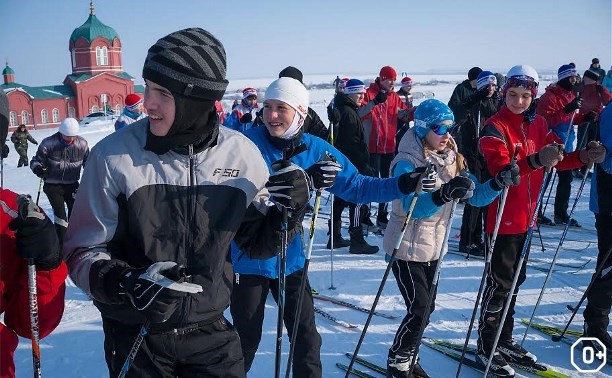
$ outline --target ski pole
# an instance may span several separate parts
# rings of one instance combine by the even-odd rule
[[[316,191],[316,194],[313,215],[311,221],[309,235],[309,243],[304,265],[295,312],[292,333],[290,340],[290,349],[287,364],[285,377],[290,378],[292,360],[293,358],[299,324],[299,318],[300,318],[303,300],[306,284],[309,265],[310,260],[314,243],[315,228],[321,201],[321,191],[320,189]]]
[[[36,266],[32,258],[27,258],[28,270],[28,296],[30,323],[33,365],[33,369],[34,377],[41,378],[41,365],[39,339],[39,320],[37,292]],[[25,220],[31,212],[37,212],[37,206],[32,204],[30,195],[19,195],[17,198],[17,211],[9,211],[8,214],[13,218],[20,217]]]
[[[565,227],[560,240],[556,249],[553,259],[551,263],[550,268],[546,276],[541,290],[537,301],[525,331],[521,343],[521,347],[525,340],[532,323],[534,317],[544,293],[547,283],[550,277],[557,260],[558,254],[566,236],[571,223],[572,218],[579,199],[585,186],[587,175],[584,175],[569,215],[568,220]]]
[[[31,339],[32,349],[33,365],[34,377],[41,378],[41,363],[39,341],[39,328],[38,311],[37,288],[36,267],[32,258],[27,259],[28,265],[28,276],[29,298],[30,317],[31,327]]]
[[[332,206],[331,204],[330,219],[330,285],[328,289],[333,290],[337,290],[333,283],[334,261],[334,234],[333,230],[334,220],[334,197],[333,193],[330,193],[331,200]]]
[[[36,201],[36,205],[38,205],[40,197],[40,195],[42,188],[43,180],[44,179],[40,178],[39,183],[37,195]]]
[[[446,231],[445,238],[442,245],[439,258],[437,262],[436,267],[430,289],[427,304],[425,307],[425,313],[422,319],[418,336],[416,340],[417,340],[416,348],[411,358],[408,376],[412,375],[416,363],[421,341],[430,316],[430,309],[433,299],[436,294],[442,263],[447,251],[447,247],[453,220],[454,213],[457,205],[458,200],[454,200],[449,215],[448,225]]]
[[[571,317],[560,335],[553,335],[552,340],[556,342],[560,341],[564,336],[581,306],[600,274],[603,276],[611,271],[609,266],[604,274],[601,274],[605,267],[606,263],[612,254],[612,248],[606,252],[604,257],[601,261],[594,274],[587,288],[584,293],[579,302],[576,306],[567,305],[567,307],[572,313]]]
[[[352,357],[345,378],[348,378],[351,370],[356,360],[360,348],[366,333],[383,290],[390,271],[396,255],[399,249],[404,236],[404,234],[410,220],[421,190],[420,185],[423,175],[411,201],[396,243],[380,284],[378,290],[371,308]],[[429,174],[432,168],[429,165],[428,168],[424,174],[425,175]]]
[[[485,265],[481,279],[480,284],[467,333],[457,371],[455,376],[458,378],[461,370],[473,327],[479,304],[483,291],[487,273],[490,269],[494,248],[498,234],[505,205],[509,189],[509,187],[504,187],[500,196],[493,233],[487,246],[487,256],[485,261]],[[514,156],[512,162],[515,164],[517,160],[518,148],[515,148]]]
[[[286,274],[286,259],[288,240],[288,210],[286,207],[282,207],[281,246],[281,250],[277,260],[279,265],[278,290],[278,305],[276,341],[275,366],[275,378],[279,378],[281,373],[281,358],[284,314],[285,298]],[[282,156],[283,160],[288,161],[287,151],[283,149]]]
[[[545,183],[545,188],[548,187],[548,192],[546,200],[542,209],[541,210],[541,215],[545,215],[546,210],[550,199],[551,193],[557,177],[557,174],[556,169],[554,175],[552,175],[552,182],[549,181]]]
[[[527,232],[525,240],[514,276],[512,284],[507,296],[502,314],[493,344],[490,352],[484,374],[484,377],[486,377],[491,365],[492,359],[499,341],[504,323],[515,291],[520,273],[522,269],[522,266],[525,261],[530,244],[538,214],[537,210],[543,198],[545,191],[540,188],[540,191],[534,211],[531,219],[529,228]],[[544,175],[546,175],[545,180],[550,176],[550,171]]]
[[[148,332],[150,325],[149,319],[143,325],[140,330],[128,355],[123,365],[118,378],[124,378],[132,365],[137,353],[138,352],[143,341]]]

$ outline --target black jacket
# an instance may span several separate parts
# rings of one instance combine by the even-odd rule
[[[338,127],[337,135],[335,137],[335,147],[343,153],[356,167],[361,174],[367,175],[371,176],[373,172],[369,165],[369,157],[368,148],[365,137],[362,121],[357,112],[358,106],[348,95],[342,94],[338,94],[335,98],[335,104],[341,115]]]
[[[35,155],[30,162],[30,168],[34,171],[39,165],[48,168],[48,173],[44,178],[45,183],[58,184],[72,184],[79,181],[81,169],[86,163],[89,153],[89,149],[87,141],[83,138],[79,136],[69,146],[65,143],[59,132],[58,132],[42,140]]]

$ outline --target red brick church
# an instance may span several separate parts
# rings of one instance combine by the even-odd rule
[[[122,113],[125,97],[132,93],[144,93],[143,85],[134,85],[134,77],[123,71],[122,62],[121,43],[118,33],[112,28],[102,23],[95,15],[93,1],[91,1],[89,18],[84,23],[73,31],[68,42],[72,69],[72,73],[65,77],[63,84],[33,87],[15,81],[15,72],[7,63],[2,73],[5,82],[0,87],[7,94],[9,101],[10,119],[9,130],[13,130],[20,124],[24,124],[29,128],[39,129],[57,127],[63,119],[70,117],[81,119],[89,114],[109,107],[117,114]],[[106,96],[106,104],[101,100]]]

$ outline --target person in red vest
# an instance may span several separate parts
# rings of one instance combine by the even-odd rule
[[[385,178],[389,177],[390,164],[395,155],[396,147],[396,141],[395,137],[397,130],[398,118],[403,121],[408,121],[409,112],[405,104],[394,90],[394,85],[397,78],[396,70],[390,66],[385,66],[380,69],[379,75],[367,89],[364,100],[364,105],[357,112],[362,118],[370,155],[370,164],[376,171],[376,175]],[[387,203],[380,203],[377,216],[377,227],[385,228],[388,221]]]
[[[59,242],[53,223],[38,207],[33,207],[25,214],[20,214],[18,203],[23,201],[27,198],[4,188],[0,188],[0,195],[0,313],[5,317],[0,324],[0,378],[15,378],[14,354],[19,342],[18,337],[31,338],[27,259],[33,259],[36,266],[38,304],[39,336],[42,338],[50,334],[59,324],[64,311],[65,281],[67,269],[61,258]],[[8,99],[4,92],[0,90],[0,141],[3,160],[8,154],[8,147],[5,143],[8,132]]]

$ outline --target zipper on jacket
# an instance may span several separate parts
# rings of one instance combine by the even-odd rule
[[[63,164],[62,170],[62,174],[61,178],[62,184],[64,181],[66,169],[66,165],[67,166],[66,162],[68,158],[68,147],[64,148],[64,157],[62,161],[62,166]]]
[[[532,220],[533,215],[531,214],[532,208],[531,184],[531,179],[532,175],[531,172],[528,176],[527,187],[529,202],[529,216],[526,223],[530,223],[531,218]],[[524,138],[524,143],[526,151],[526,156],[529,156],[530,153],[527,135],[524,128],[524,122],[521,122],[520,128],[523,134]],[[526,226],[529,228],[529,224]]]
[[[191,262],[193,258],[193,241],[191,229],[195,218],[195,212],[197,189],[195,181],[194,162],[194,153],[193,146],[191,143],[188,148],[189,154],[188,158],[189,162],[189,174],[188,185],[190,192],[187,198],[187,212],[185,228],[185,243],[184,247],[185,253],[185,268],[188,268],[192,265]],[[183,302],[182,311],[179,323],[183,325],[188,317],[191,306],[192,297],[188,295]],[[192,281],[189,278],[188,281]]]
[[[235,284],[238,285],[239,285],[240,275],[240,273],[235,273]]]

